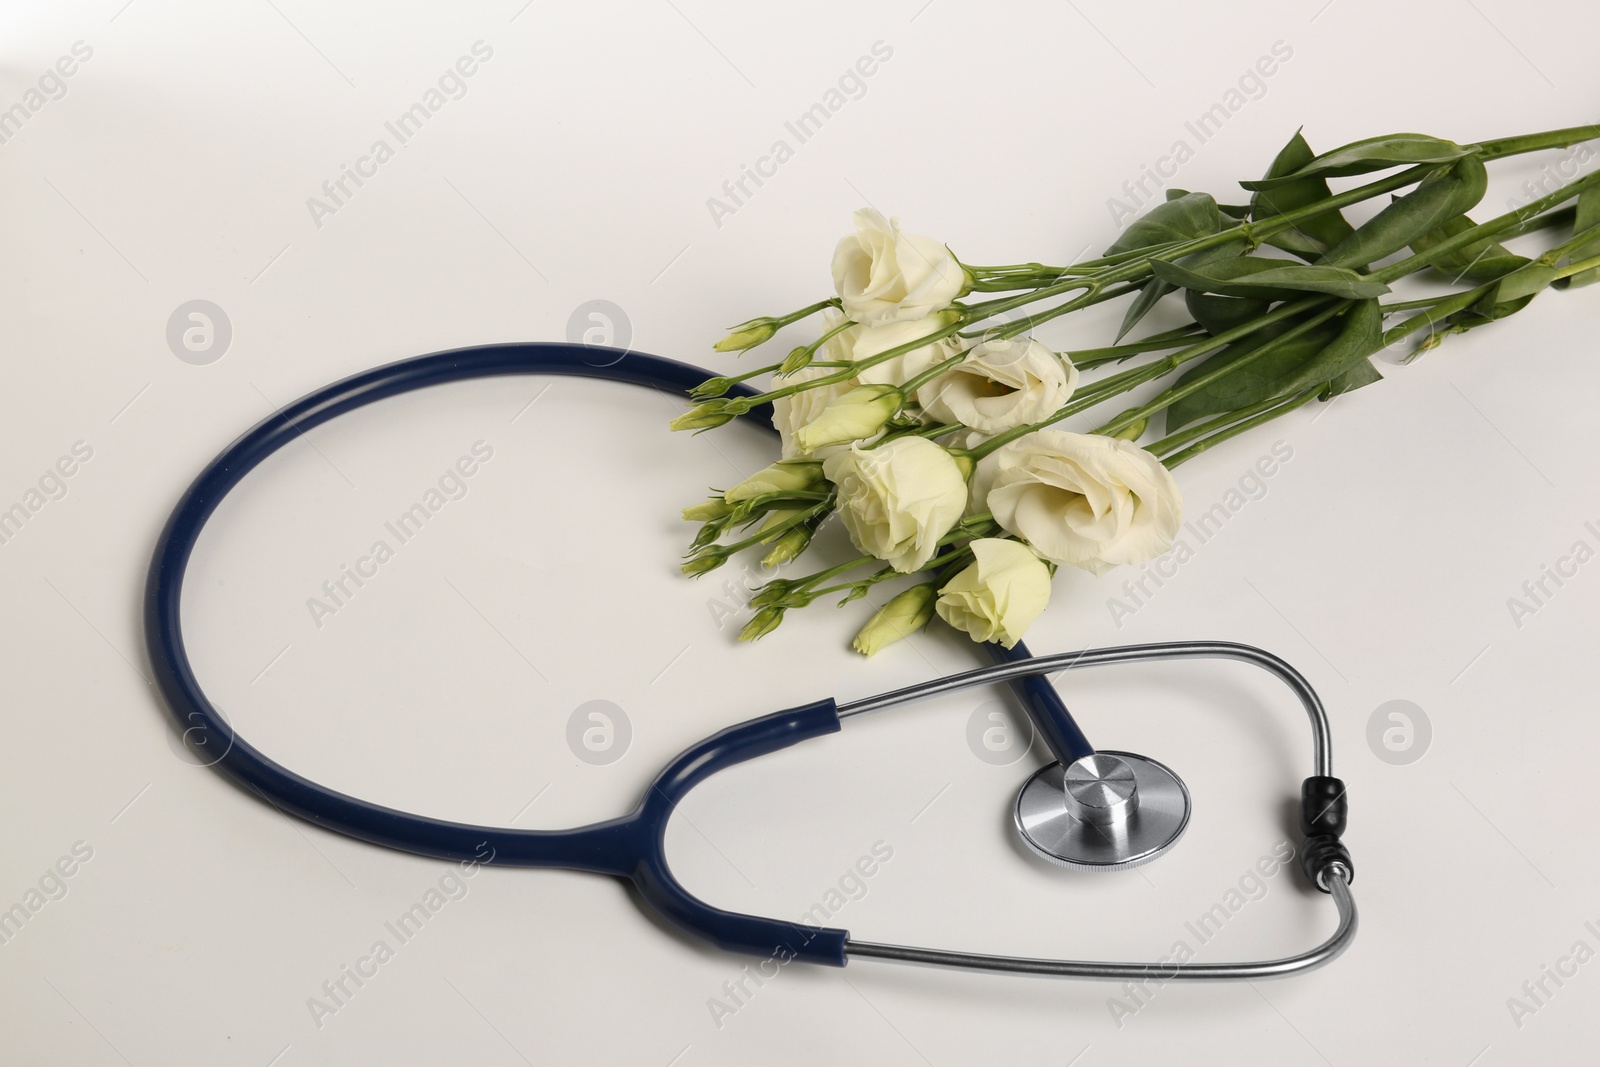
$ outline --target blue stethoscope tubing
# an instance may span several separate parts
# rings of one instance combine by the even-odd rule
[[[322,827],[387,847],[445,860],[556,868],[614,875],[632,880],[643,898],[677,927],[732,951],[769,955],[777,945],[789,945],[797,957],[843,966],[846,930],[809,928],[711,907],[688,893],[673,876],[664,856],[665,827],[676,804],[694,786],[715,771],[841,728],[832,699],[766,716],[722,730],[681,754],[660,774],[632,814],[586,827],[553,831],[487,827],[430,818],[370,803],[314,783],[272,760],[240,737],[209,699],[197,681],[184,644],[180,605],[185,571],[203,527],[227,493],[264,460],[311,429],[359,407],[432,385],[500,375],[547,374],[594,377],[643,385],[681,395],[704,379],[703,371],[665,358],[580,345],[527,343],[475,346],[399,361],[351,376],[317,391],[266,418],[213,459],[184,494],[159,537],[147,580],[144,607],[146,640],[156,682],[178,726],[195,743],[222,749],[216,768],[277,807]],[[750,412],[757,421],[770,423],[770,407]]]
[[[847,931],[725,911],[695,898],[673,876],[664,853],[665,830],[676,805],[695,785],[719,770],[841,729],[841,708],[830,698],[760,717],[719,731],[680,754],[660,773],[631,814],[567,830],[528,830],[439,820],[370,803],[310,781],[275,762],[242,738],[205,694],[192,668],[184,642],[180,605],[185,572],[202,529],[226,495],[263,461],[313,428],[361,406],[430,386],[485,377],[530,374],[581,376],[637,384],[681,397],[707,377],[703,369],[648,354],[579,344],[511,343],[468,347],[407,359],[365,371],[319,389],[264,419],[220,453],[185,491],[158,538],[145,586],[143,620],[153,678],[179,731],[214,759],[214,767],[270,804],[318,826],[386,847],[444,860],[566,869],[630,879],[645,902],[680,930],[729,951],[844,966],[848,944],[854,954],[907,959],[911,950],[851,943]],[[1075,666],[1189,655],[1231,656],[1264,666],[1293,687],[1312,716],[1318,776],[1328,774],[1326,721],[1315,695],[1291,667],[1259,650],[1221,643],[1186,646],[1138,646],[1032,660],[1020,642],[1012,651],[987,645],[1001,666],[931,682],[923,691],[934,692],[987,680],[1004,680],[1014,688],[1052,753],[1065,764],[1094,751],[1042,672]],[[1136,976],[1148,973],[1145,965],[1010,960],[959,953],[922,953],[926,962],[1020,970],[1099,977]],[[1192,972],[1194,977],[1246,977],[1303,968],[1335,955],[1354,933],[1354,910],[1345,880],[1334,880],[1341,916],[1340,932],[1314,953],[1261,965],[1265,971]],[[846,716],[912,698],[910,689],[849,705]],[[1348,854],[1340,850],[1334,833],[1330,853],[1316,862],[1348,875]],[[744,417],[771,430],[771,407],[759,405]]]

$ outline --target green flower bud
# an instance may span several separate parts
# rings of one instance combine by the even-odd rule
[[[814,349],[810,346],[798,346],[791,351],[781,363],[778,374],[783,375],[792,374],[810,365],[814,357]]]
[[[717,427],[730,421],[738,413],[730,410],[731,406],[727,400],[713,399],[699,405],[671,421],[670,428],[675,431],[688,430],[702,430]]]
[[[778,321],[770,317],[758,317],[733,328],[731,333],[713,346],[717,352],[741,352],[757,346],[769,340],[778,330],[780,326]]]
[[[1115,438],[1130,441],[1137,441],[1139,437],[1143,435],[1149,425],[1149,416],[1140,419],[1112,435]]]
[[[821,462],[806,460],[787,460],[777,462],[756,473],[725,492],[723,498],[730,505],[768,493],[791,492],[804,492],[820,484],[823,479]]]
[[[723,396],[734,384],[733,379],[726,377],[714,377],[698,384],[690,392],[690,396],[697,400],[704,400]]]
[[[726,530],[729,524],[726,520],[718,519],[705,522],[696,533],[691,542],[686,556],[696,555],[702,550],[714,545]]]
[[[769,569],[780,566],[793,560],[803,553],[809,545],[815,532],[810,523],[803,523],[790,529],[774,542],[772,548],[762,560],[763,566]]]
[[[750,607],[757,609],[777,605],[785,599],[793,587],[794,583],[784,579],[773,579],[762,585],[750,601]]]
[[[785,609],[777,607],[767,607],[760,610],[740,632],[739,640],[743,642],[755,641],[776,629],[782,622]]]
[[[804,513],[806,509],[778,509],[768,513],[766,518],[758,532],[767,535],[764,540],[769,541],[776,540],[781,534],[779,527]]]
[[[895,596],[876,612],[856,636],[851,646],[858,652],[870,657],[890,645],[926,627],[934,615],[934,606],[938,593],[936,586],[930,582],[911,587]]]
[[[705,522],[723,518],[733,510],[723,498],[719,496],[710,498],[702,502],[686,507],[682,511],[682,516],[685,521],[696,522]]]
[[[695,556],[684,562],[679,569],[688,577],[698,577],[722,566],[726,559],[726,553],[720,550],[714,549]]]
[[[879,432],[901,406],[904,399],[895,387],[887,384],[857,386],[829,404],[818,417],[799,429],[795,440],[802,452],[809,453],[826,446],[851,442],[871,437]]]

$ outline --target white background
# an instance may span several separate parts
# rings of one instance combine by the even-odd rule
[[[1182,138],[1196,151],[1171,183],[1234,199],[1299,125],[1317,148],[1396,129],[1473,140],[1594,121],[1593,6],[1575,3],[1012,4],[720,5],[697,0],[585,5],[101,0],[0,10],[0,105],[11,106],[78,40],[93,54],[0,150],[1,506],[18,501],[80,440],[94,455],[0,552],[5,707],[0,756],[0,909],[23,901],[76,842],[93,854],[0,950],[0,1059],[31,1064],[1057,1063],[1534,1063],[1589,1057],[1600,962],[1533,1001],[1522,992],[1600,921],[1600,862],[1593,847],[1595,562],[1517,624],[1507,603],[1600,521],[1592,441],[1600,290],[1544,295],[1525,313],[1386,372],[1390,380],[1218,448],[1180,471],[1192,515],[1218,501],[1277,440],[1293,455],[1149,603],[1117,627],[1106,604],[1130,573],[1064,575],[1029,640],[1037,651],[1184,637],[1253,641],[1295,661],[1326,697],[1337,770],[1348,782],[1362,932],[1345,958],[1310,976],[1280,982],[1163,989],[1118,1026],[1111,986],[943,973],[861,962],[842,972],[793,966],[736,1002],[724,990],[746,963],[668,933],[616,882],[568,873],[484,869],[332,1015],[307,1004],[453,869],[294,823],[192,763],[149,685],[137,613],[145,565],[169,506],[208,458],[275,407],[340,376],[401,357],[470,343],[566,338],[574,309],[596,298],[624,308],[636,348],[729,369],[708,347],[726,324],[824,296],[829,253],[855,208],[871,203],[979,263],[1069,260],[1114,238],[1109,201]],[[507,378],[413,395],[335,422],[272,460],[218,514],[192,568],[185,613],[201,680],[255,744],[311,778],[409,811],[524,828],[567,826],[627,811],[657,768],[691,741],[742,718],[825,695],[852,698],[976,664],[970,644],[937,630],[866,663],[845,648],[869,606],[801,612],[757,647],[735,646],[738,567],[691,584],[673,569],[687,533],[675,509],[767,462],[771,444],[748,429],[670,436],[661,395],[599,383]],[[966,732],[1003,694],[979,691],[899,710],[707,782],[688,800],[668,842],[686,884],[724,906],[798,918],[880,841],[893,854],[831,921],[863,939],[1081,958],[1157,958],[1283,839],[1310,755],[1303,719],[1282,690],[1240,666],[1183,665],[1058,678],[1093,740],[1170,762],[1196,793],[1195,821],[1177,850],[1137,874],[1071,875],[1028,859],[1013,841],[1006,812],[1038,752],[1002,767],[975,757]],[[305,602],[480,439],[494,458],[365,588],[317,628]],[[1327,936],[1333,907],[1285,869],[1198,954],[1209,961],[1286,954]],[[493,56],[396,156],[319,226],[306,205],[479,40]],[[720,226],[706,204],[880,40],[893,58]],[[232,345],[208,366],[180,361],[165,340],[168,316],[194,298],[225,309]],[[591,766],[567,747],[568,718],[597,699],[624,710],[633,736],[620,760]],[[1392,699],[1420,707],[1433,732],[1423,759],[1394,766],[1368,746],[1368,719]],[[1204,145],[1185,129],[1279,43],[1291,52]],[[1500,166],[1481,216],[1500,212],[1557,152]],[[1062,349],[1109,343],[1111,317],[1093,315],[1042,335]]]

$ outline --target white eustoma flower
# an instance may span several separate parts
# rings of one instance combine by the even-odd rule
[[[956,460],[937,444],[920,437],[901,437],[869,450],[854,446],[824,459],[824,476],[838,488],[838,512],[853,543],[859,550],[886,561],[902,573],[918,570],[937,553],[938,543],[960,520],[967,500],[966,480]]]
[[[1001,447],[976,464],[973,491],[1002,528],[1028,541],[1045,558],[1100,574],[1118,564],[1134,563],[1158,557],[1171,548],[1181,521],[1182,497],[1174,478],[1154,455],[1132,443],[1112,437],[1047,429],[1035,431]]]
[[[939,616],[952,626],[969,634],[976,641],[996,641],[1011,649],[1047,606],[1051,590],[1050,570],[1027,545],[1015,540],[983,537],[970,543],[975,560],[941,588],[935,608]]]
[[[797,439],[799,430],[817,419],[832,402],[850,392],[859,384],[854,379],[818,386],[773,400],[773,423],[779,432],[781,441],[781,457],[786,460],[798,459],[804,456]],[[806,367],[788,375],[774,377],[774,386],[781,386],[812,381],[837,373],[836,368]],[[809,458],[823,459],[830,453],[830,449],[820,449]]]
[[[835,338],[843,342],[835,355],[829,355],[830,359],[860,361],[912,342],[944,328],[947,324],[941,315],[892,323],[880,326],[856,326]],[[898,386],[935,365],[955,357],[961,350],[960,342],[951,335],[858,371],[858,380],[865,384],[885,384]]]
[[[902,232],[898,219],[890,220],[874,209],[861,209],[854,214],[856,232],[838,242],[831,269],[844,312],[860,325],[873,326],[925,317],[948,306],[959,294],[965,282],[963,269],[947,248],[931,238]]]
[[[1029,338],[988,340],[974,347],[961,363],[919,388],[916,398],[927,414],[942,422],[958,423],[988,434],[996,434],[1045,419],[1066,403],[1078,385],[1079,369],[1040,343]]]

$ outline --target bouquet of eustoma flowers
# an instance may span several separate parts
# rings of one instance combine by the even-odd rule
[[[1297,132],[1259,180],[1242,182],[1249,203],[1225,204],[1204,193],[1174,190],[1096,259],[1070,265],[975,266],[871,209],[855,213],[855,232],[838,243],[831,266],[836,295],[788,315],[745,321],[714,348],[747,352],[803,318],[822,315],[820,335],[772,365],[702,383],[673,429],[708,430],[769,404],[783,450],[775,464],[683,511],[701,525],[682,569],[689,575],[707,574],[744,549],[758,549],[767,568],[786,566],[805,553],[819,527],[836,515],[861,555],[799,576],[774,577],[754,591],[745,641],[770,633],[790,610],[829,596],[847,604],[890,582],[909,583],[876,609],[854,640],[867,656],[939,618],[976,639],[1013,646],[1047,605],[1059,566],[1101,572],[1158,557],[1174,546],[1183,505],[1173,469],[1217,444],[1298,408],[1383,380],[1368,357],[1410,337],[1414,356],[1446,338],[1520,312],[1541,291],[1600,280],[1600,172],[1481,223],[1468,216],[1486,194],[1486,164],[1515,154],[1569,146],[1600,136],[1600,125],[1465,144],[1413,133],[1361,140],[1318,155]],[[1131,302],[1112,346],[1057,353],[1029,336],[1034,326],[1122,296]],[[1183,301],[1193,322],[1129,342],[1122,340],[1169,295]],[[1150,399],[1093,418],[1078,432],[1059,425],[1151,383],[1163,384]],[[1536,259],[1511,251],[1503,242],[1540,230],[1557,235]],[[1425,275],[1449,287],[1410,299],[1390,299],[1393,284]],[[1353,226],[1341,209],[1397,193],[1370,219]],[[1390,172],[1336,195],[1328,180]],[[767,374],[771,384],[759,393],[741,383]]]

